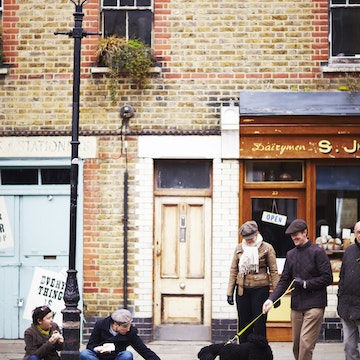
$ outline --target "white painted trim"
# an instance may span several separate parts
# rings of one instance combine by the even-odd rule
[[[164,158],[168,159],[172,158],[177,159],[212,159],[221,157],[221,136],[169,136],[139,136],[138,141],[138,156],[141,158],[150,158],[157,159]]]
[[[15,159],[24,158],[70,158],[71,154],[71,136],[15,136],[13,137],[0,137],[0,158],[17,158]],[[97,139],[94,135],[87,137],[79,137],[80,144],[79,147],[79,157],[84,159],[89,158],[95,158],[97,154]]]

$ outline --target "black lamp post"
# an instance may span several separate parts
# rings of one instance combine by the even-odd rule
[[[84,14],[82,10],[82,7],[86,0],[78,0],[77,2],[70,0],[75,6],[75,10],[74,14],[75,25],[73,29],[67,32],[55,32],[55,35],[62,34],[74,38],[74,55],[73,78],[73,95],[72,118],[71,160],[70,181],[71,192],[70,197],[70,228],[69,251],[69,268],[67,271],[67,280],[64,295],[65,309],[62,310],[63,318],[64,349],[61,353],[61,360],[79,360],[80,336],[80,317],[81,311],[77,308],[80,298],[77,279],[77,272],[75,263],[76,257],[77,202],[78,192],[78,165],[79,161],[78,157],[79,135],[79,108],[80,86],[81,50],[81,42],[82,38],[88,35],[99,35],[99,33],[89,33],[82,29],[82,22]]]

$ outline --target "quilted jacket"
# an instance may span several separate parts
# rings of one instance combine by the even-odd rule
[[[338,305],[337,309],[340,317],[346,320],[360,320],[360,249],[360,245],[355,239],[356,243],[348,247],[345,252],[343,257],[338,287]]]
[[[281,297],[288,288],[294,278],[300,278],[306,281],[306,288],[300,287],[296,287],[291,293],[291,308],[294,310],[306,310],[312,308],[323,308],[327,306],[327,286],[332,284],[333,278],[332,271],[329,259],[324,249],[308,240],[303,246],[296,247],[288,251],[285,262],[283,271],[279,283],[272,293],[269,298],[273,301]]]

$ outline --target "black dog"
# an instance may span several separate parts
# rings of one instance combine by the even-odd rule
[[[201,360],[214,360],[216,356],[220,356],[220,360],[273,360],[273,354],[271,349],[266,338],[258,335],[250,334],[248,338],[248,342],[243,343],[239,344],[233,343],[225,343],[213,344],[202,348],[198,354],[198,358]]]

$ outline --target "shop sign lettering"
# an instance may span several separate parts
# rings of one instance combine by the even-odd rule
[[[337,153],[339,153],[340,152],[339,147],[333,146],[333,144],[328,140],[320,140],[319,143],[319,150],[321,153],[328,154],[332,152],[333,150]],[[360,150],[360,146],[359,141],[358,143],[356,139],[351,142],[353,143],[349,142],[349,145],[343,145],[341,146],[344,152],[348,154],[354,154],[358,151]]]
[[[313,137],[309,137],[302,142],[295,139],[293,143],[284,139],[286,142],[277,141],[273,138],[270,137],[267,142],[255,141],[251,141],[251,138],[242,138],[240,152],[242,158],[251,157],[269,157],[271,156],[275,158],[279,157],[286,158],[320,158],[325,155],[335,158],[339,158],[360,157],[360,140],[345,138],[342,137],[326,139],[314,139]]]
[[[299,145],[293,144],[295,145],[287,144],[283,145],[274,143],[270,144],[254,143],[254,147],[252,149],[253,153],[258,151],[263,152],[276,152],[280,155],[282,155],[286,152],[292,151],[290,152],[299,151],[305,151],[306,149],[305,145]]]

